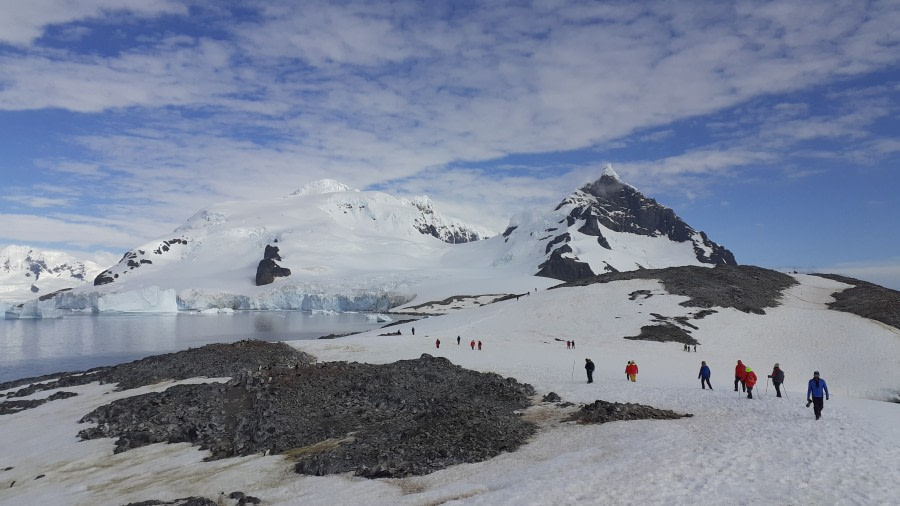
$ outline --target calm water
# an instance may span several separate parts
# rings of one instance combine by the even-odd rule
[[[367,319],[365,314],[314,315],[297,311],[249,311],[217,315],[182,314],[172,315],[107,315],[73,314],[64,318],[44,319],[0,320],[0,382],[58,372],[83,370],[98,366],[114,365],[161,353],[166,353],[217,342],[232,342],[248,338],[270,341],[314,339],[324,335],[364,331],[384,326]]]

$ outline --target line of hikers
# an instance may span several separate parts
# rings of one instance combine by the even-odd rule
[[[470,343],[471,350],[475,350],[476,344],[476,340],[473,339]],[[435,344],[436,348],[440,349],[441,342],[439,338],[435,340]],[[477,343],[477,349],[480,351],[483,345],[482,341],[478,340]],[[461,341],[461,336],[457,336],[457,344],[460,345]]]
[[[807,392],[807,407],[813,404],[816,421],[820,419],[824,404],[824,400],[831,400],[826,381],[820,377],[819,371],[815,371],[813,378],[809,380]],[[752,392],[757,382],[757,376],[754,371],[738,359],[735,369],[734,391],[737,392],[739,384],[742,390],[747,393],[747,398],[752,399]],[[784,382],[785,374],[778,363],[776,363],[771,374],[766,377],[771,379],[776,391],[776,397],[782,397],[781,387]],[[705,361],[701,361],[701,367],[697,378],[701,380],[701,388],[705,390],[707,386],[712,390],[710,381],[711,375],[711,370]],[[635,383],[638,372],[638,367],[635,361],[629,360],[625,368],[626,379]],[[586,358],[585,367],[587,378],[587,383],[593,383],[593,373],[595,369],[595,365],[590,358]]]

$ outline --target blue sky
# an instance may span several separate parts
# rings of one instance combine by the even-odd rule
[[[627,181],[733,251],[739,262],[769,267],[840,272],[900,288],[900,32],[900,5],[896,2],[465,2],[254,2],[147,0],[36,0],[6,3],[0,11],[0,242],[81,252],[122,252],[174,229],[203,206],[226,200],[277,198],[324,176],[358,188],[378,188],[398,196],[429,195],[443,212],[502,232],[511,214],[532,208],[549,209],[575,188],[598,177],[607,162]]]

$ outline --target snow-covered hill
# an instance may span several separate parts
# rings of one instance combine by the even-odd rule
[[[427,475],[388,479],[363,479],[352,475],[302,476],[293,473],[294,462],[283,455],[257,455],[207,461],[208,452],[186,443],[149,445],[114,455],[115,439],[77,440],[81,417],[98,406],[126,396],[167,389],[172,382],[119,392],[111,385],[92,384],[63,389],[79,395],[0,417],[0,468],[8,485],[0,489],[0,502],[14,504],[118,504],[199,496],[235,505],[226,495],[239,490],[268,504],[350,505],[677,504],[895,504],[900,476],[900,404],[872,400],[900,390],[900,329],[828,307],[835,294],[848,290],[849,284],[812,275],[789,276],[790,286],[779,291],[778,305],[757,312],[719,306],[691,307],[687,296],[673,294],[656,279],[634,279],[559,288],[422,320],[396,327],[403,335],[379,337],[380,330],[333,340],[296,341],[290,344],[325,361],[384,363],[416,358],[425,352],[473,370],[494,372],[535,386],[537,404],[522,414],[541,428],[525,446],[482,462],[456,465]],[[637,403],[694,415],[677,420],[622,421],[597,425],[561,421],[562,405],[539,400],[550,391],[575,404],[604,401]],[[699,343],[697,352],[684,352],[681,343],[626,339],[663,318],[688,331]],[[806,383],[817,369],[831,389],[822,420],[815,420],[805,401]],[[760,380],[753,400],[733,390],[733,370],[738,358],[755,370]],[[722,300],[746,303],[745,290],[757,287],[749,268],[743,281],[721,289]],[[777,398],[766,377],[776,362],[786,372],[785,397]],[[712,369],[712,390],[701,390],[697,377],[702,360]],[[636,384],[625,380],[625,364],[633,359],[640,366]],[[592,385],[585,382],[584,360],[591,357],[597,367]],[[326,451],[341,441],[334,438],[303,451]],[[480,352],[464,345],[471,338],[485,344]],[[43,398],[55,392],[47,391],[23,399]],[[566,340],[575,340],[576,349],[567,349]]]
[[[602,272],[685,265],[734,264],[732,254],[680,220],[673,212],[624,184],[609,166],[600,178],[569,195],[553,210],[531,212],[514,217],[505,233],[487,239],[484,231],[441,214],[426,196],[406,201],[378,191],[358,191],[332,180],[314,182],[284,198],[266,201],[227,202],[204,208],[171,233],[128,251],[119,263],[96,276],[93,287],[74,290],[42,303],[33,303],[10,313],[22,317],[49,316],[59,308],[132,311],[157,311],[176,307],[182,310],[230,309],[383,310],[405,304],[463,294],[502,294],[519,293]],[[267,275],[256,277],[267,250],[278,257],[266,262]]]
[[[48,294],[58,290],[91,284],[96,276],[109,265],[100,265],[93,260],[78,259],[71,255],[60,251],[40,250],[27,246],[14,245],[0,249],[0,302],[21,302]]]

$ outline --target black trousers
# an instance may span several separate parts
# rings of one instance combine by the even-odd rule
[[[814,411],[816,419],[820,418],[824,403],[824,397],[812,397]]]
[[[746,393],[746,389],[743,381],[741,381],[740,377],[735,376],[735,379],[734,384],[734,388],[736,392],[738,388],[738,384],[739,382],[741,386],[741,390]]]
[[[593,373],[593,371],[587,370],[587,381],[588,383],[592,383],[593,381],[592,377]]]
[[[780,389],[781,383],[777,382],[773,382],[774,387],[777,393],[776,397],[782,397]]]
[[[701,381],[701,386],[704,390],[705,389],[707,385],[710,389],[712,389],[709,379],[710,378],[702,378]],[[705,382],[705,386],[704,384]]]

